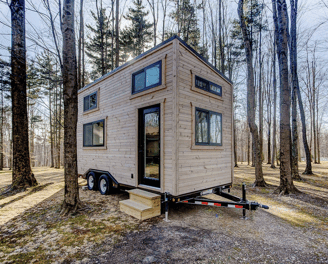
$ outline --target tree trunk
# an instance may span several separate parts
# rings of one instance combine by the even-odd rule
[[[238,167],[237,158],[237,145],[236,132],[235,117],[233,120],[233,128],[234,132],[233,130],[234,135],[233,133],[234,147],[234,167]]]
[[[115,29],[116,35],[115,34],[116,38],[116,47],[115,56],[116,54],[115,66],[116,68],[119,67],[119,0],[116,0],[116,31]]]
[[[51,96],[50,81],[49,84],[49,114],[50,136],[51,152],[50,161],[50,167],[53,168],[54,166],[54,150],[53,133],[52,110]],[[50,74],[49,75],[49,81],[50,79]],[[49,71],[50,72],[50,68]]]
[[[291,91],[289,83],[288,60],[288,19],[287,6],[285,0],[278,0],[276,5],[276,0],[272,0],[274,7],[273,15],[274,17],[274,22],[278,29],[277,49],[279,65],[280,79],[280,185],[275,191],[280,194],[288,194],[297,192],[297,190],[293,183],[291,168],[291,138],[290,115],[291,95]],[[277,19],[277,14],[278,16],[278,22]]]
[[[59,87],[60,92],[59,90],[60,97],[59,95],[59,105],[58,116],[59,116],[57,121],[58,123],[58,128],[57,145],[57,159],[58,161],[57,168],[60,169],[61,163],[61,158],[60,160],[61,154],[60,156],[61,150],[61,129],[62,123],[61,119],[62,115],[62,97],[61,84]]]
[[[262,84],[262,31],[260,27],[260,31],[259,50],[259,145],[261,158],[261,162],[262,162],[263,152],[263,103]]]
[[[80,0],[80,27],[79,32],[78,49],[78,89],[79,89],[83,88],[81,87],[82,69],[81,64],[82,58],[81,54],[82,50],[82,33],[84,25],[83,18],[83,0]]]
[[[294,58],[295,54],[293,49],[296,48],[297,43],[296,34],[296,20],[297,10],[295,10],[295,5],[294,0],[291,0],[291,17],[290,50],[290,66],[292,78],[292,135],[292,163],[291,161],[292,169],[292,178],[296,180],[302,180],[299,174],[298,163],[298,136],[297,113],[297,93],[296,95],[297,83],[296,79],[297,77],[297,65],[295,65]],[[297,0],[296,1],[296,7],[297,5]]]
[[[276,156],[276,118],[277,106],[276,108],[277,100],[277,90],[276,71],[276,39],[277,29],[275,28],[274,38],[273,51],[273,97],[274,95],[273,104],[273,130],[272,141],[273,139],[272,146],[272,153],[271,168],[276,168],[275,164]]]
[[[294,64],[294,72],[293,76],[295,79],[295,84],[294,86],[296,89],[298,100],[302,125],[302,135],[304,148],[306,156],[306,168],[303,174],[309,174],[307,175],[313,174],[312,172],[311,155],[309,147],[307,140],[306,124],[305,115],[302,99],[300,91],[298,78],[297,71],[297,55],[296,28],[296,24],[295,26],[294,24],[293,29],[291,36],[292,41],[290,42],[292,43],[291,48],[293,55],[293,61],[290,63]],[[292,1],[294,0],[291,0],[292,12],[294,12],[295,16],[293,23],[296,23],[297,15],[297,8],[298,0]]]
[[[11,88],[12,106],[12,130],[13,152],[12,189],[19,189],[28,186],[34,186],[38,184],[31,170],[29,150],[27,106],[26,91],[26,55],[25,32],[25,0],[12,0],[10,4],[11,13],[12,33],[11,62]]]
[[[76,56],[75,43],[74,20],[74,0],[64,0],[63,5],[63,53],[63,84],[64,106],[64,167],[65,187],[64,202],[63,202],[61,214],[66,214],[76,211],[80,205],[78,184],[77,163],[77,141],[76,137],[77,119],[77,73]]]
[[[250,132],[248,126],[247,129],[247,164],[250,165]]]
[[[313,119],[313,129],[314,147],[314,163],[317,164],[317,139],[316,122],[316,106],[315,108],[316,102],[316,93],[315,80],[316,82],[315,75],[315,64],[312,60],[312,71],[313,83],[312,81],[313,89],[312,107]]]
[[[255,178],[254,186],[266,186],[266,184],[263,177],[261,155],[259,145],[259,139],[258,130],[257,126],[255,122],[255,92],[254,75],[252,61],[252,53],[251,44],[249,38],[249,34],[247,31],[245,19],[243,12],[243,6],[244,2],[243,0],[239,0],[238,8],[238,12],[244,43],[246,56],[247,66],[247,117],[254,144],[255,162]]]
[[[4,104],[3,99],[4,101],[3,90],[3,84],[1,80],[1,128],[0,135],[1,139],[0,148],[0,168],[2,171],[4,166],[3,147],[3,141],[4,143],[3,136],[3,127],[4,121],[3,123],[4,115]],[[2,79],[2,76],[1,77]]]

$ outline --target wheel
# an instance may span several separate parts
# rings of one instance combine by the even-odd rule
[[[97,179],[94,172],[90,172],[89,174],[88,172],[87,179],[88,189],[91,190],[97,190]]]
[[[109,194],[110,192],[111,186],[111,182],[108,177],[108,176],[104,174],[100,176],[98,185],[100,193],[103,195]]]

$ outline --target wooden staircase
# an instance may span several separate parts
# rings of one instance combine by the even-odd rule
[[[158,216],[161,214],[161,196],[153,193],[138,189],[128,190],[130,198],[131,199],[120,201],[120,211],[124,212],[140,220],[143,220]]]

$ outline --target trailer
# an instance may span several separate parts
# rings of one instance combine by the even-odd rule
[[[87,178],[89,190],[98,190],[103,194],[109,194],[113,188],[129,190],[130,199],[120,203],[121,210],[142,219],[159,215],[161,206],[169,201],[181,201],[182,197],[194,197],[206,190],[222,190],[231,188],[233,181],[233,83],[178,36],[174,36],[110,72],[78,91],[78,125],[77,130],[78,162],[78,173]]]

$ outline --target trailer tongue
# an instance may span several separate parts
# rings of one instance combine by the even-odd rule
[[[269,206],[260,204],[257,202],[248,201],[246,198],[246,185],[244,182],[242,185],[242,198],[235,196],[225,192],[221,189],[215,189],[211,192],[203,192],[200,196],[192,197],[184,197],[180,199],[174,199],[173,202],[185,204],[191,204],[207,206],[235,208],[243,209],[243,219],[246,219],[246,210],[255,210],[258,208],[269,209]],[[202,197],[202,195],[206,195],[212,193],[231,201],[222,201],[210,199]],[[165,207],[165,220],[168,220],[168,206],[169,198],[165,195],[164,199]]]

